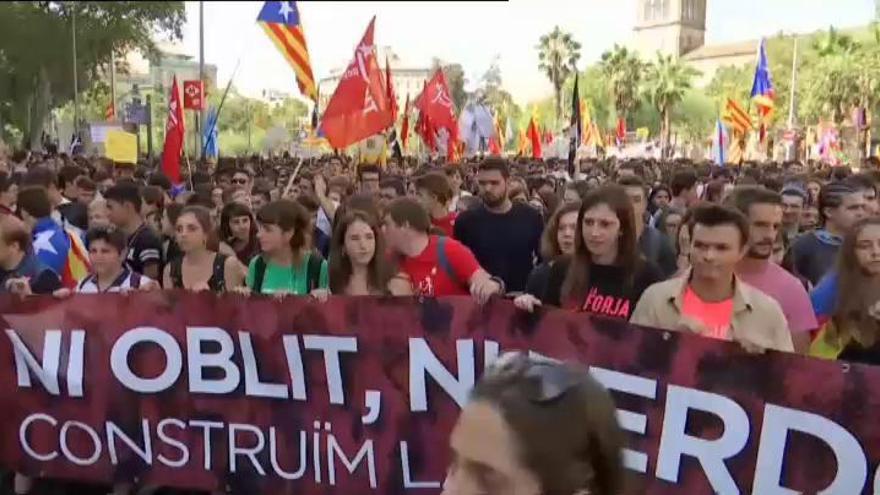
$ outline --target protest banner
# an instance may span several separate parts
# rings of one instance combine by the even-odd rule
[[[633,476],[631,493],[664,494],[874,493],[877,489],[880,434],[875,414],[880,396],[880,371],[871,367],[822,361],[773,352],[751,356],[732,344],[555,310],[533,315],[516,310],[510,302],[497,300],[479,307],[466,297],[419,301],[405,298],[332,298],[324,304],[304,298],[272,299],[154,291],[135,295],[76,296],[67,300],[0,297],[0,315],[5,333],[0,338],[0,465],[33,475],[105,482],[135,480],[139,483],[246,493],[301,494],[438,494],[448,461],[448,435],[472,385],[487,364],[505,350],[528,349],[546,356],[582,362],[616,396],[620,425],[630,433],[624,459]]]

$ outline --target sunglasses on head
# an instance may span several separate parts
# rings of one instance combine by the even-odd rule
[[[532,402],[538,404],[545,404],[563,397],[566,393],[577,385],[577,380],[573,373],[563,363],[547,360],[536,360],[521,352],[508,352],[501,355],[486,372],[488,377],[508,377],[521,376],[536,383],[537,387],[533,389],[527,398]]]

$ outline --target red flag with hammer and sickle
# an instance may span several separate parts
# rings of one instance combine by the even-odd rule
[[[384,78],[376,59],[376,52],[373,40],[375,17],[371,21],[362,39],[356,48],[354,58],[344,73],[323,115],[321,125],[326,137],[333,148],[343,148],[383,131],[393,124],[391,107],[387,97]]]

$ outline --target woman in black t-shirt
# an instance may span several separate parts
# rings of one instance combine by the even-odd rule
[[[199,291],[207,290],[218,293],[243,285],[243,274],[236,259],[216,252],[217,245],[209,210],[201,206],[188,206],[181,211],[176,224],[176,240],[184,255],[172,261],[165,268],[163,287]]]
[[[535,306],[546,304],[576,311],[582,311],[602,316],[627,320],[644,290],[662,278],[658,267],[640,256],[638,247],[633,208],[623,188],[617,185],[606,185],[589,193],[585,198],[578,213],[577,229],[574,254],[555,263],[550,271],[548,283],[542,294],[524,294],[515,299],[516,307],[532,312]]]

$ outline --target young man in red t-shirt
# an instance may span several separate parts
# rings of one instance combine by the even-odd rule
[[[442,173],[432,172],[417,178],[415,183],[419,201],[429,214],[432,226],[443,233],[447,237],[454,238],[454,227],[458,212],[449,212],[449,205],[453,196],[453,191],[448,178]]]
[[[504,293],[504,285],[502,281],[492,276],[482,269],[469,249],[453,239],[429,234],[431,226],[429,215],[417,200],[410,198],[398,198],[389,205],[386,211],[384,223],[384,231],[388,247],[401,257],[400,270],[408,276],[416,294],[427,296],[471,295],[481,304],[487,301],[491,296]]]

